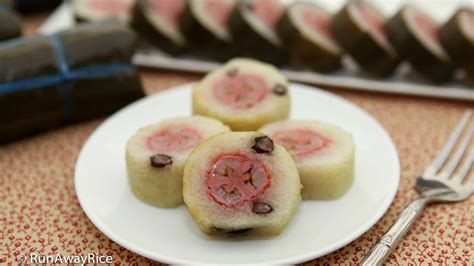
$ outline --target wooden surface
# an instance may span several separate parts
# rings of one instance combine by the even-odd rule
[[[75,255],[85,255],[89,253],[98,253],[112,256],[115,263],[132,264],[155,263],[119,246],[105,236],[93,226],[81,209],[76,197],[73,183],[75,162],[82,145],[93,131],[105,118],[98,119],[65,127],[0,147],[0,264],[9,263],[16,264],[16,256],[24,253]],[[372,244],[393,223],[401,209],[418,195],[413,188],[416,178],[444,142],[466,108],[473,108],[472,104],[461,102],[355,92],[332,88],[332,92],[360,106],[376,118],[385,128],[394,140],[400,156],[402,171],[400,186],[394,202],[381,220],[370,230],[357,240],[335,252],[309,263],[325,265],[342,264],[358,264]],[[474,196],[466,201],[454,204],[441,204],[429,207],[390,257],[387,264],[440,264],[474,265]],[[140,69],[141,77],[148,95],[187,82],[198,80],[200,76],[196,75],[145,69]],[[25,34],[33,34],[47,14],[25,17]]]

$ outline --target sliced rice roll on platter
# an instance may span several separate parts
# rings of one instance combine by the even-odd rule
[[[230,28],[232,35],[238,37],[234,42],[242,55],[254,58],[277,65],[281,65],[287,63],[288,59],[287,51],[284,47],[283,43],[276,31],[276,25],[284,12],[284,8],[278,0],[243,0],[239,1],[230,18]]]
[[[277,30],[289,52],[291,64],[297,67],[309,69],[320,72],[326,72],[335,70],[339,68],[342,52],[340,48],[333,38],[330,28],[331,15],[326,11],[314,4],[309,2],[296,2],[287,8],[285,15],[280,20],[277,26]]]
[[[232,43],[232,36],[229,31],[228,20],[234,6],[234,0],[189,0],[180,24],[180,28],[193,52],[199,55],[222,61],[227,60],[235,55],[235,49]]]
[[[361,69],[364,72],[374,76],[383,77],[391,75],[400,62],[396,51],[389,42],[383,29],[385,18],[375,7],[368,3],[363,1],[349,1],[344,8],[334,16],[331,22],[331,31],[334,37],[342,48],[354,59]]]
[[[267,123],[288,118],[290,107],[290,98],[288,90],[288,81],[274,66],[251,59],[233,59],[222,67],[215,70],[208,74],[193,88],[192,103],[194,114],[202,115],[212,117],[221,121],[236,131],[250,131],[255,130]]]
[[[129,181],[132,191],[137,198],[146,203],[155,206],[165,208],[177,207],[183,203],[182,188],[182,182],[184,166],[189,155],[196,145],[203,140],[213,135],[230,131],[228,127],[216,120],[204,117],[196,116],[191,117],[183,117],[164,120],[157,124],[150,125],[141,129],[133,136],[129,140],[126,147],[126,162]]]
[[[352,184],[354,172],[354,167],[355,147],[352,136],[340,128],[331,124],[315,121],[309,121],[287,120],[266,125],[259,130],[287,149],[295,161],[303,187],[302,194],[303,199],[312,200],[331,200],[339,198],[345,194]]]
[[[88,22],[101,21],[109,19],[116,19],[124,23],[129,23],[131,19],[131,15],[133,7],[135,0],[73,0],[72,3],[74,15],[77,21],[82,22]]]
[[[170,54],[177,54],[185,49],[185,39],[179,28],[179,24],[186,7],[186,0],[137,0],[136,4],[133,11],[133,20],[132,25],[143,37],[164,51]]]
[[[456,12],[453,16],[439,31],[439,38],[443,48],[457,66],[463,67],[471,77],[474,77],[474,9],[462,8]]]
[[[393,18],[386,23],[385,28],[389,39],[400,55],[409,62],[416,71],[426,78],[437,83],[448,81],[453,76],[454,68],[448,55],[444,50],[440,42],[438,34],[438,26],[434,20],[428,14],[413,6],[404,6]]]
[[[189,158],[184,171],[183,190],[184,200],[192,217],[202,231],[207,234],[228,234],[277,235],[284,229],[296,211],[301,199],[300,192],[301,186],[296,167],[288,152],[282,147],[274,143],[271,139],[259,132],[233,132],[216,135],[201,143],[193,152]]]

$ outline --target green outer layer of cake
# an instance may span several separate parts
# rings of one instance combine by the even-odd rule
[[[3,114],[0,119],[0,143],[12,140],[55,127],[59,126],[63,123],[64,113],[63,97],[58,93],[59,89],[58,85],[53,85],[39,89],[10,93],[0,93],[0,111]]]
[[[21,25],[20,21],[17,16],[12,13],[14,12],[9,12],[9,11],[6,6],[5,9],[0,9],[0,41],[18,37],[21,35]],[[0,8],[2,7],[1,5]]]
[[[470,76],[474,77],[474,42],[467,37],[462,31],[460,21],[462,12],[474,12],[473,10],[459,9],[455,14],[444,26],[440,28],[439,33],[439,38],[442,45],[445,50],[451,58],[454,63],[458,66],[464,68]]]
[[[59,72],[59,67],[55,55],[53,47],[47,38],[35,38],[28,41],[13,44],[6,46],[0,46],[0,73],[0,84],[21,80],[34,78],[34,77],[42,75],[54,74]],[[33,64],[30,62],[36,62]]]
[[[65,124],[64,98],[59,92],[61,86],[53,85],[44,88],[13,93],[0,94],[0,111],[4,114],[0,120],[0,143],[12,140],[57,127]],[[143,92],[141,86],[138,75],[134,70],[131,70],[123,74],[111,77],[76,81],[71,83],[71,93],[72,99],[71,106],[70,122],[75,122],[93,118],[108,114],[117,110],[129,103],[143,96]]]
[[[336,54],[331,51],[328,51],[319,45],[310,40],[298,29],[295,26],[291,20],[289,14],[290,6],[278,23],[277,26],[277,31],[290,54],[290,63],[296,67],[314,70],[320,72],[326,72],[338,69],[340,65],[341,54]]]
[[[250,22],[245,19],[244,12],[250,12],[247,6],[248,2],[240,1],[234,9],[229,19],[229,24],[230,30],[235,39],[235,44],[242,55],[250,57],[276,65],[282,65],[288,63],[288,54],[284,47],[274,44],[259,33]]]
[[[334,16],[331,22],[331,31],[334,37],[341,47],[354,58],[363,71],[374,76],[385,77],[393,73],[399,62],[398,56],[393,52],[388,51],[373,38],[367,31],[363,30],[351,16],[349,10],[350,2],[343,9]]]
[[[410,30],[404,18],[403,12],[407,9],[404,7],[391,19],[385,24],[385,30],[390,41],[401,57],[407,60],[417,72],[434,82],[439,83],[447,81],[453,76],[454,68],[450,62],[446,62],[434,54],[425,47]]]
[[[65,31],[59,34],[59,38],[63,44],[67,62],[70,69],[75,69],[95,64],[101,64],[129,62],[135,51],[138,44],[136,34],[127,27],[116,21],[112,20],[98,23],[91,23]]]
[[[4,93],[0,93],[0,113],[4,114],[0,117],[0,142],[4,142],[65,124],[65,116],[64,97],[61,93],[62,85],[51,85],[41,88]],[[86,25],[60,33],[58,38],[62,41],[67,61],[70,69],[76,69],[97,64],[118,63],[128,63],[136,45],[135,35],[131,31],[120,25],[99,23],[94,25]],[[74,81],[69,83],[71,95],[69,122],[79,121],[107,114],[117,110],[132,101],[144,96],[144,94],[137,72],[133,68],[123,73],[106,77]],[[13,81],[25,80],[40,76],[55,74],[60,72],[52,44],[45,38],[35,38],[23,43],[0,48],[0,84]]]
[[[227,41],[219,38],[202,24],[192,10],[190,3],[188,3],[185,11],[180,23],[180,29],[184,36],[192,52],[198,55],[221,61],[225,61],[236,55],[236,51],[231,41]]]
[[[175,42],[164,34],[158,29],[156,29],[152,22],[148,19],[145,13],[146,8],[147,0],[138,0],[135,5],[133,9],[133,15],[131,25],[140,35],[142,37],[165,52],[172,55],[176,55],[181,53],[185,50],[185,46]]]

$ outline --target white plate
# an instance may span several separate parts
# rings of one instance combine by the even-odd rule
[[[83,210],[98,229],[120,245],[143,256],[166,263],[199,264],[297,263],[323,256],[353,241],[374,225],[385,212],[394,198],[399,182],[399,162],[396,149],[387,133],[372,117],[351,103],[325,91],[298,84],[291,84],[292,102],[291,118],[304,119],[318,119],[336,124],[353,134],[356,145],[355,181],[350,189],[341,199],[333,201],[303,202],[295,216],[281,235],[266,239],[242,238],[216,239],[205,235],[199,231],[184,206],[174,209],[162,209],[149,206],[136,199],[130,191],[127,181],[124,151],[127,140],[142,126],[171,117],[191,114],[191,85],[189,84],[144,98],[126,107],[109,118],[94,132],[85,144],[76,163],[75,182],[76,192]]]

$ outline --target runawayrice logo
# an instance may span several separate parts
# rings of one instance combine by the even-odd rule
[[[19,254],[16,258],[18,263],[23,264],[82,264],[80,265],[89,264],[109,264],[113,263],[113,256],[106,256],[100,255],[96,253],[90,253],[86,255],[82,256],[66,256],[61,254],[47,255],[41,255],[34,253],[29,254]]]

